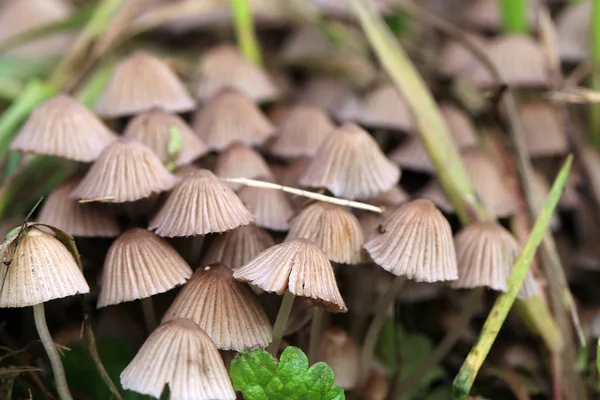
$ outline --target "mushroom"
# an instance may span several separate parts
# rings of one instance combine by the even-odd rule
[[[207,252],[202,261],[202,265],[207,265],[217,263],[221,263],[230,266],[232,269],[236,269],[247,263],[254,258],[260,253],[275,244],[269,233],[253,224],[249,224],[228,231],[215,237],[208,248]]]
[[[277,190],[266,189],[248,186],[244,186],[239,192],[239,198],[246,206],[254,216],[256,225],[260,227],[277,231],[287,231],[289,228],[289,220],[294,216],[294,208],[285,193]],[[258,180],[273,181],[269,179],[262,179],[258,176]]]
[[[273,176],[270,167],[261,155],[249,146],[239,143],[234,143],[218,156],[217,162],[214,171],[217,176],[223,178],[247,178],[254,179],[261,177],[271,179]],[[243,186],[239,184],[228,183],[236,192]]]

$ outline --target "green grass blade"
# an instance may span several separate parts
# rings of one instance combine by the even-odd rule
[[[530,235],[507,281],[508,290],[497,299],[484,325],[479,338],[467,357],[454,381],[453,387],[454,393],[454,399],[466,399],[469,393],[478,372],[489,352],[516,298],[538,248],[544,237],[551,218],[562,194],[572,163],[572,156],[569,154],[554,183],[546,201],[537,219]]]
[[[248,0],[231,0],[231,7],[233,15],[238,45],[242,53],[247,60],[258,65],[262,64],[262,57],[259,44],[256,37],[252,14]]]

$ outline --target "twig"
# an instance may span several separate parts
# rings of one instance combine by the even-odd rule
[[[324,202],[332,204],[370,211],[380,214],[384,212],[384,208],[371,205],[351,200],[341,199],[312,192],[278,184],[256,180],[245,178],[222,178],[223,181],[227,182],[240,184],[259,188],[268,189],[280,190],[284,192]]]

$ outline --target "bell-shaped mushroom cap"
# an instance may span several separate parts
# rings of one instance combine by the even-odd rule
[[[560,56],[564,61],[577,62],[587,59],[590,54],[592,33],[590,33],[593,19],[589,17],[592,15],[592,1],[588,0],[570,4],[556,17],[556,26],[557,30],[556,34],[558,41],[558,49]]]
[[[107,147],[96,160],[80,183],[71,194],[73,198],[114,203],[129,202],[149,197],[154,194],[171,189],[178,182],[178,178],[173,175],[165,168],[156,154],[152,150],[136,140],[125,138],[120,138]]]
[[[410,199],[410,195],[399,186],[395,186],[390,189],[366,201],[370,204],[376,205],[391,206],[396,207],[404,203]]]
[[[267,163],[259,153],[250,147],[239,143],[235,143],[219,155],[214,171],[217,176],[223,178],[245,178],[254,179],[260,177],[264,177],[270,179],[274,178]],[[242,185],[240,184],[228,183],[235,190],[241,189]]]
[[[419,137],[411,137],[401,144],[389,154],[389,158],[399,166],[406,169],[426,173],[434,173],[435,169]]]
[[[166,63],[149,53],[138,51],[120,61],[115,68],[105,89],[95,106],[95,110],[99,115],[110,118],[126,116],[148,111],[154,108],[160,108],[166,111],[175,113],[191,111],[196,105],[188,93],[184,85]]]
[[[309,3],[318,10],[319,14],[329,17],[338,18],[346,20],[351,20],[356,18],[356,15],[353,11],[350,0],[308,0]],[[370,0],[369,2],[381,13],[384,15],[389,15],[392,10],[392,3],[387,0]]]
[[[202,265],[207,265],[215,263],[222,263],[231,266],[231,268],[236,269],[249,262],[260,253],[275,244],[269,233],[253,224],[248,224],[216,236],[209,246],[207,253],[203,259]]]
[[[487,210],[497,217],[501,218],[509,216],[513,214],[515,210],[515,204],[503,177],[500,171],[491,159],[478,149],[471,149],[462,152],[462,157],[466,168],[481,199]]]
[[[3,277],[3,289],[0,293],[0,308],[17,308],[31,306],[52,300],[89,292],[89,287],[83,275],[71,253],[57,238],[34,227],[27,227],[18,240],[16,235],[3,244],[0,249],[0,277]]]
[[[322,334],[319,346],[319,352],[318,359],[328,364],[332,369],[334,373],[334,384],[344,389],[349,390],[353,389],[358,382],[360,368],[359,367],[359,350],[357,345],[345,331],[336,327],[330,327]]]
[[[455,245],[459,270],[459,278],[450,285],[455,288],[471,288],[484,286],[499,291],[506,291],[508,276],[520,252],[520,246],[512,235],[500,225],[494,222],[472,223],[462,230],[455,238]]]
[[[316,76],[309,79],[301,91],[299,98],[303,103],[312,105],[333,112],[337,110],[348,96],[352,95],[352,90],[347,80],[340,77],[332,76]]]
[[[97,204],[82,204],[70,197],[70,193],[80,183],[81,177],[74,177],[65,181],[56,187],[47,198],[42,207],[39,215],[36,221],[56,227],[76,237],[115,237],[119,235],[120,231],[120,227],[116,217],[101,205]]]
[[[483,30],[492,31],[499,29],[501,22],[500,4],[495,0],[475,0],[466,8],[465,19],[467,24],[475,28]],[[539,1],[535,0],[530,0],[525,4],[528,8],[527,13],[528,21],[530,25],[537,25],[537,17],[539,5]]]
[[[351,213],[342,207],[322,202],[315,202],[304,209],[292,220],[286,241],[301,238],[309,239],[322,249],[331,261],[348,264],[359,264],[362,260],[362,249],[364,242],[364,236],[358,219]]]
[[[211,150],[222,151],[234,143],[239,142],[250,146],[262,144],[275,133],[275,128],[258,107],[246,96],[240,92],[232,90],[226,90],[213,97],[207,105],[195,114],[193,125],[194,130]]]
[[[500,37],[487,46],[486,50],[491,61],[497,68],[501,76],[503,83],[517,87],[546,87],[548,83],[548,70],[543,52],[540,45],[528,36],[516,35],[509,35]],[[495,85],[496,83],[486,66],[480,63],[474,64],[469,74],[473,81],[482,87],[490,87]]]
[[[346,312],[347,308],[340,294],[332,267],[325,253],[312,242],[306,239],[295,239],[272,247],[259,254],[254,260],[234,271],[234,278],[244,282],[249,282],[268,292],[274,292],[281,295],[287,290],[296,296],[307,297],[321,304],[331,312]]]
[[[271,324],[255,295],[249,287],[233,278],[231,268],[223,264],[214,264],[197,269],[178,295],[163,317],[163,322],[179,318],[188,318],[197,323],[208,335],[219,349],[240,351],[244,349],[260,347],[265,347],[272,341],[272,329]]]
[[[168,149],[171,136],[171,129],[176,128],[181,135],[182,143],[182,149],[175,162],[175,166],[181,166],[190,163],[206,154],[208,150],[207,146],[202,142],[187,123],[177,115],[156,108],[145,112],[135,117],[129,122],[123,136],[135,139],[143,143],[155,152],[159,157],[162,163],[166,163],[169,158]]]
[[[386,270],[396,275],[402,275],[417,281],[431,282],[456,280],[458,276],[455,250],[450,225],[441,212],[428,200],[421,199],[405,203],[383,221],[381,230],[367,241],[365,247],[375,262]]]
[[[168,244],[166,240],[153,233],[141,228],[133,228],[124,233],[111,245],[106,256],[102,277],[102,284],[98,301],[98,308],[106,306],[149,297],[156,294],[165,292],[177,286],[184,284],[192,274],[192,270],[181,256]]]
[[[440,104],[440,110],[457,147],[461,149],[464,148],[475,147],[478,143],[477,134],[472,122],[466,114],[458,108],[450,104]]]
[[[294,208],[284,192],[277,190],[260,188],[249,186],[245,186],[238,193],[240,199],[254,216],[254,221],[257,226],[276,231],[287,231],[289,228],[289,220],[294,216]]]
[[[149,229],[155,230],[158,235],[165,237],[170,237],[200,235],[216,232],[222,232],[248,224],[253,221],[253,216],[229,187],[211,172],[207,170],[200,170],[190,173],[175,188],[170,194],[166,202],[152,220],[149,225]]]
[[[39,154],[55,156],[82,162],[92,162],[100,155],[103,150],[117,138],[93,113],[75,99],[65,94],[58,94],[35,108],[19,132],[10,145],[11,150]]]
[[[525,145],[530,156],[535,157],[551,156],[565,154],[568,150],[568,142],[561,122],[557,112],[552,105],[546,102],[538,101],[534,101],[520,104],[519,109],[523,126]]]
[[[441,51],[438,67],[441,73],[448,76],[464,76],[468,74],[472,66],[481,62],[473,53],[461,43],[457,41],[451,40],[445,44]],[[487,46],[487,40],[483,37],[469,33],[466,33],[467,37],[473,42],[481,47]]]
[[[454,207],[447,197],[443,189],[437,180],[433,180],[420,190],[416,197],[429,200],[432,202],[444,212],[450,214],[454,213]]]
[[[305,105],[297,105],[290,110],[286,117],[280,125],[278,129],[278,133],[270,147],[270,152],[275,155],[283,158],[312,157],[325,139],[334,131],[335,127],[329,116],[321,109],[317,107]]]
[[[161,396],[165,385],[169,385],[171,400],[193,400],[237,399],[222,359],[216,347],[208,335],[193,321],[181,318],[163,323],[155,329],[144,343],[134,358],[122,372],[120,378],[123,388],[150,395],[157,398]]]
[[[313,26],[303,26],[294,30],[285,41],[282,46],[280,57],[287,63],[294,64],[319,59],[329,58],[337,49],[330,39],[317,28]]]
[[[271,78],[261,67],[246,61],[236,48],[230,45],[222,45],[211,50],[202,57],[199,68],[200,77],[196,87],[196,96],[201,100],[206,101],[224,89],[234,89],[240,91],[253,100],[259,102],[274,100],[279,96],[277,87]]]
[[[71,9],[67,3],[61,0],[10,0],[1,2],[0,13],[0,41],[17,36],[31,30],[68,18],[71,13]],[[5,55],[34,59],[57,55],[67,49],[72,41],[72,34],[54,33],[38,39],[30,40],[7,51]]]
[[[360,123],[368,127],[375,128],[399,130],[409,132],[415,129],[415,123],[411,113],[403,97],[396,87],[392,84],[383,84],[367,94],[362,103],[361,108],[361,112]]]
[[[354,124],[344,124],[330,135],[321,146],[301,179],[300,184],[310,187],[324,187],[331,191],[334,195],[350,199],[363,199],[372,197],[395,186],[400,176],[400,169],[386,158],[376,142],[366,131]]]

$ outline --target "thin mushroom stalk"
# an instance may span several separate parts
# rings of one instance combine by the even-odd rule
[[[277,356],[281,341],[283,337],[285,330],[286,325],[292,308],[295,297],[290,291],[286,291],[283,297],[276,319],[273,329],[273,338],[272,342],[268,345],[267,351],[274,356]]]
[[[58,351],[51,336],[46,322],[44,304],[40,303],[33,306],[34,317],[35,323],[40,339],[49,358],[53,372],[55,383],[59,398],[62,400],[73,400],[68,386],[64,369],[59,352]]]

